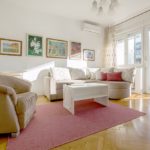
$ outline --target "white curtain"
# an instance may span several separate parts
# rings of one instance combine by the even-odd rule
[[[105,40],[107,40],[105,52],[105,67],[112,67],[116,65],[116,57],[115,48],[115,44],[114,31],[113,30],[108,28],[107,31],[107,39]]]

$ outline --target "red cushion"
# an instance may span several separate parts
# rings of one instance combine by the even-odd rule
[[[107,80],[107,73],[101,72],[101,80]]]
[[[111,73],[107,73],[107,80],[110,81],[122,81],[122,77],[121,76],[122,72],[115,72]]]

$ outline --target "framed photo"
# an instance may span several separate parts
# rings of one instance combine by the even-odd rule
[[[81,43],[77,42],[71,42],[70,45],[70,57],[69,55],[70,59],[81,59]]]
[[[21,56],[22,54],[22,41],[14,40],[10,39],[6,39],[0,38],[0,54],[2,55],[6,55]]]
[[[84,49],[83,52],[83,59],[89,61],[94,61],[95,59],[95,51],[94,50]]]
[[[30,56],[43,56],[43,37],[41,36],[35,35],[27,34],[27,55]]]
[[[60,58],[65,59],[67,58],[68,50],[68,43],[67,41],[55,39],[47,38],[46,43],[46,56],[50,58]]]

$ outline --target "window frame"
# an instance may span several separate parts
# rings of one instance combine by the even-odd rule
[[[125,60],[124,65],[129,65],[127,66],[131,65],[129,66],[139,67],[143,66],[143,61],[144,51],[143,44],[144,46],[143,39],[143,33],[142,29],[141,29],[134,31],[118,35],[115,36],[115,53],[116,51],[117,42],[121,40],[124,40],[125,44],[124,43],[125,53],[125,57],[124,62]],[[129,64],[128,61],[128,50],[129,52],[128,45],[128,40],[129,36],[134,36],[134,39],[137,34],[141,34],[141,62],[142,63],[138,64],[133,63],[135,64]],[[116,65],[118,66],[117,63]]]

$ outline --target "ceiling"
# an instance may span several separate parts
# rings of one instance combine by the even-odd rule
[[[104,25],[112,25],[119,23],[144,11],[149,9],[150,7],[150,0],[118,0],[119,2],[119,4],[116,9],[113,13],[105,13],[101,15],[97,15],[97,13],[92,11],[91,6],[91,4],[93,0],[8,0],[6,1],[10,1],[20,6],[30,9],[35,9],[39,11],[44,12],[51,14],[53,14],[64,17],[80,20],[89,21],[97,23]]]

